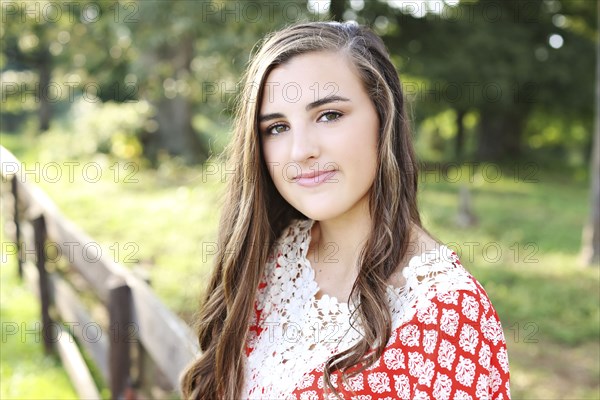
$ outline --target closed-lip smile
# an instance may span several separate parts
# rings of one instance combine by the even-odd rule
[[[326,181],[334,175],[338,170],[324,170],[322,171],[312,171],[298,175],[294,178],[294,182],[302,186],[308,187],[312,187],[317,186]]]

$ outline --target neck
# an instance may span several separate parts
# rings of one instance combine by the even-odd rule
[[[358,258],[361,250],[366,242],[371,230],[371,219],[368,211],[363,208],[362,212],[357,212],[350,214],[346,214],[334,219],[315,221],[311,234],[312,238],[310,247],[314,255],[319,258],[322,266],[327,269],[336,269],[336,272],[348,276],[356,276],[358,272],[357,267]]]

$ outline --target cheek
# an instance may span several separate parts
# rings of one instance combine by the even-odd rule
[[[355,160],[354,168],[361,171],[366,175],[372,175],[377,163],[378,134],[377,127],[371,124],[362,124],[353,131],[352,138],[347,138],[343,144],[343,151],[348,155],[347,160]]]
[[[260,146],[264,160],[267,161],[269,161],[271,156],[271,151],[268,145],[268,144],[263,141],[261,141]]]
[[[278,159],[278,155],[282,154],[282,152],[277,150],[277,146],[273,143],[264,143],[262,146],[263,155],[265,164],[269,174],[276,185],[278,182],[277,177],[281,176],[282,165],[283,165],[282,161]]]
[[[370,140],[363,142],[363,146],[357,146],[356,149],[355,159],[359,160],[354,167],[361,186],[371,186],[376,178],[378,160],[377,153],[377,142]]]
[[[353,159],[357,161],[353,163],[352,168],[354,169],[355,175],[361,183],[362,186],[364,184],[369,185],[373,183],[377,169],[377,155],[374,148],[365,146],[356,151]]]

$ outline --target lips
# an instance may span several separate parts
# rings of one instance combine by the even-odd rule
[[[308,187],[312,187],[317,186],[327,181],[332,181],[330,180],[337,172],[337,170],[329,170],[325,171],[313,171],[298,175],[294,178],[294,182],[302,186]]]

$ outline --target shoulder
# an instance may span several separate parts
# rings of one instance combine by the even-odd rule
[[[497,322],[497,317],[487,294],[482,286],[476,279],[462,264],[456,252],[450,248],[431,239],[421,231],[416,237],[421,248],[426,251],[414,251],[403,267],[399,268],[390,281],[390,307],[395,329],[417,317],[417,322],[429,321],[439,323],[443,313],[447,316],[456,314],[474,323],[480,321],[481,315],[491,313]]]
[[[399,301],[418,308],[429,302],[437,296],[446,296],[449,292],[464,291],[476,294],[483,290],[481,286],[462,264],[456,252],[447,246],[431,241],[425,251],[418,253],[412,253],[403,266],[399,268],[391,277],[389,284],[399,296]]]
[[[388,283],[395,287],[401,287],[405,285],[407,272],[415,269],[416,264],[420,263],[424,265],[430,263],[434,262],[436,257],[441,261],[455,261],[446,254],[447,247],[443,245],[434,239],[420,227],[413,225],[410,232],[410,242],[406,253],[399,263],[395,272],[390,277]],[[423,268],[418,269],[423,270]]]
[[[401,318],[395,320],[394,328],[383,355],[381,367],[403,377],[402,384],[396,388],[400,398],[428,398],[437,399],[448,398],[452,392],[456,398],[493,398],[510,399],[508,354],[505,339],[499,318],[485,291],[476,279],[463,268],[455,253],[446,247],[441,250],[428,253],[421,259],[413,258],[404,273],[407,279],[407,288],[394,304],[408,303]],[[404,367],[401,374],[397,373],[398,366]]]

